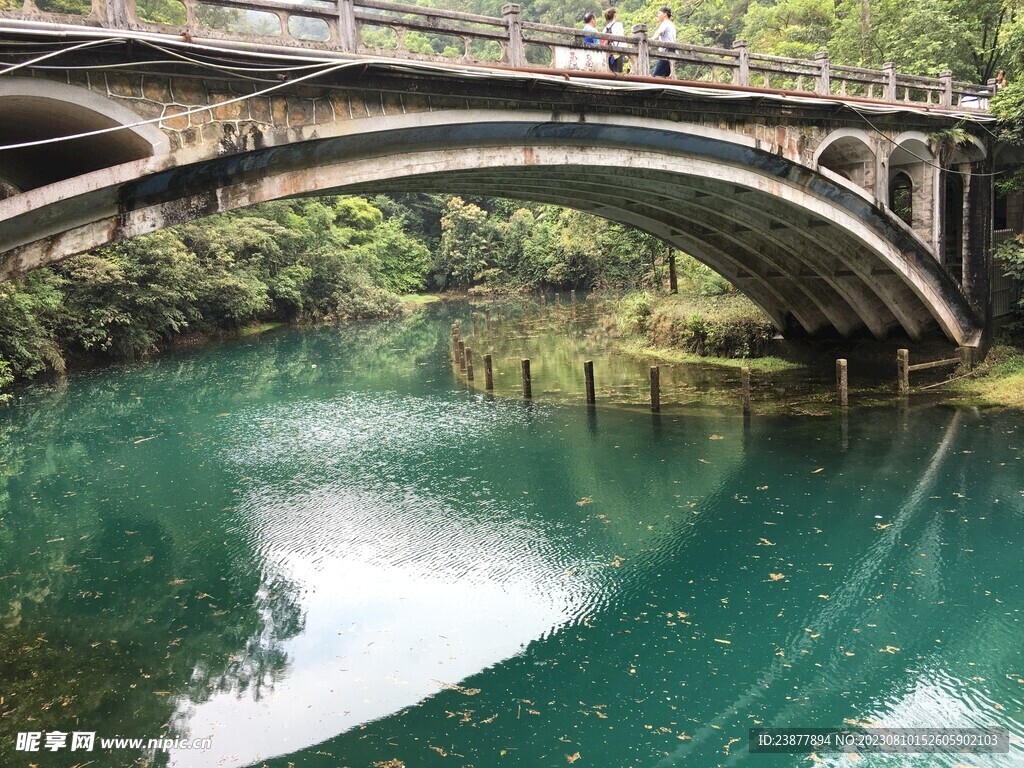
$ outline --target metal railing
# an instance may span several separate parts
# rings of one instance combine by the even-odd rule
[[[275,40],[290,46],[399,58],[568,70],[609,72],[609,54],[625,55],[631,75],[648,75],[653,58],[668,61],[674,79],[798,92],[843,98],[863,98],[910,105],[986,110],[995,84],[979,85],[954,81],[948,71],[936,78],[899,74],[891,63],[878,70],[832,64],[825,52],[810,60],[751,53],[745,41],[737,41],[731,49],[650,41],[645,25],[636,25],[628,37],[591,33],[599,44],[587,44],[583,30],[524,21],[518,4],[505,5],[501,18],[374,0],[170,0],[152,8],[146,0],[80,0],[79,14],[69,14],[67,0],[51,9],[52,0],[6,0],[6,10],[0,10],[0,17],[91,25],[112,29],[185,34],[233,40]]]

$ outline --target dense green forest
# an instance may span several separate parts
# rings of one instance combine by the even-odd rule
[[[421,195],[342,197],[272,203],[200,221],[80,256],[0,286],[0,388],[47,371],[63,371],[68,362],[82,357],[137,358],[159,349],[178,334],[228,332],[258,321],[292,321],[370,317],[397,312],[400,294],[424,290],[643,287],[659,282],[669,252],[665,245],[642,233],[577,211],[507,201]],[[1024,89],[1015,80],[1024,69],[1024,27],[1014,4],[987,0],[696,0],[675,8],[680,41],[727,46],[744,37],[756,51],[797,56],[827,49],[836,62],[877,66],[891,60],[904,72],[933,74],[950,68],[959,79],[983,82],[1001,68],[1009,72],[1010,84],[993,102],[1006,139],[1024,145]],[[528,0],[522,4],[525,18],[571,26],[597,4]],[[705,268],[680,254],[679,262],[690,287],[704,294],[726,293],[732,287]],[[651,22],[663,0],[628,0],[619,7],[625,23]],[[500,15],[500,0],[422,0],[456,10]],[[1024,241],[1011,239],[999,252],[1018,277],[1024,277]],[[170,15],[173,0],[148,0],[150,14]],[[1008,189],[1024,190],[1024,174],[998,181]],[[427,50],[438,43],[425,36],[417,43]]]

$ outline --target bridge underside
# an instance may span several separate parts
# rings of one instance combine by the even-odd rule
[[[425,121],[410,116],[405,127],[327,137],[180,164],[172,155],[134,161],[0,200],[0,280],[102,245],[204,216],[282,197],[339,192],[437,192],[495,196],[564,205],[641,228],[710,265],[756,302],[783,331],[848,337],[868,332],[878,338],[901,332],[916,340],[938,330],[958,344],[974,345],[980,341],[980,325],[961,291],[918,238],[886,211],[857,192],[791,161],[751,146],[676,129],[658,130],[613,124],[614,118],[572,122],[525,120],[523,111],[490,115],[487,122],[468,122],[466,113]]]
[[[798,207],[716,179],[625,167],[593,166],[532,166],[526,165],[406,177],[354,188],[352,192],[423,192],[501,197],[570,207],[636,227],[699,259],[724,277],[755,302],[784,334],[852,337],[866,332],[880,339],[901,331],[917,340],[937,326],[934,317],[898,274],[827,220],[815,217]]]

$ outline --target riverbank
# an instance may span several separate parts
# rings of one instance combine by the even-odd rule
[[[967,405],[975,405],[983,407],[1003,407],[1024,409],[1024,348],[1002,344],[992,348],[981,365],[970,374],[946,386],[945,390],[956,396],[958,402]]]

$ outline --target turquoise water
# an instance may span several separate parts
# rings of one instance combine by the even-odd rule
[[[1021,641],[1024,415],[917,403],[820,416],[756,415],[746,424],[737,408],[674,404],[700,388],[733,387],[737,372],[695,368],[664,371],[666,411],[656,419],[642,406],[645,363],[598,362],[599,393],[624,405],[582,406],[576,371],[603,335],[582,321],[575,332],[508,326],[500,339],[481,332],[477,354],[495,348],[500,397],[471,388],[453,372],[447,351],[452,318],[470,328],[465,305],[434,305],[402,321],[286,331],[165,356],[148,363],[76,374],[63,382],[24,389],[0,422],[0,766],[122,765],[324,767],[415,766],[804,766],[807,755],[749,755],[747,729],[757,726],[991,726],[1011,730],[1010,755],[816,756],[826,766],[1006,766],[1024,763],[1024,645]],[[211,749],[17,752],[17,732],[60,730],[111,736],[210,738]],[[515,397],[521,351],[535,358],[533,403]]]

